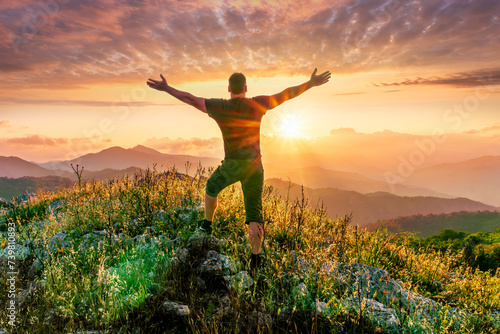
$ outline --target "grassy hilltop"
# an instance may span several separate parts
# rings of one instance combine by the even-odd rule
[[[500,329],[500,270],[484,272],[469,266],[460,252],[419,246],[411,235],[396,235],[386,231],[366,232],[349,225],[350,218],[329,220],[323,207],[311,207],[305,197],[295,202],[278,196],[271,186],[265,188],[263,202],[266,231],[263,249],[266,266],[257,272],[250,272],[248,262],[250,251],[247,241],[242,194],[239,185],[230,187],[221,193],[214,226],[214,237],[204,237],[196,233],[196,221],[203,216],[202,201],[208,172],[200,168],[194,178],[171,171],[164,173],[146,170],[132,176],[107,181],[89,182],[52,193],[40,192],[26,202],[0,209],[0,257],[1,261],[0,304],[8,306],[12,284],[7,273],[8,227],[15,224],[16,258],[15,292],[16,296],[15,327],[10,326],[6,311],[0,317],[0,327],[12,333],[199,333],[497,333]]]

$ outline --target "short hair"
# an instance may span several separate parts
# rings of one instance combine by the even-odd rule
[[[246,77],[241,73],[233,73],[229,78],[229,85],[232,93],[235,94],[239,94],[243,92],[246,84]]]

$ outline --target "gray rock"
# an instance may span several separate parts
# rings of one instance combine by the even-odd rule
[[[66,248],[70,245],[70,239],[66,237],[66,233],[64,232],[58,232],[56,235],[49,239],[48,247],[51,252],[59,248],[59,247]]]
[[[43,265],[40,259],[35,259],[28,272],[28,277],[32,279],[34,279],[43,269]]]
[[[31,199],[36,198],[36,194],[32,193],[27,193],[19,195],[16,199],[17,204],[21,204],[31,200]]]
[[[135,237],[130,239],[130,242],[134,242],[143,243],[149,242],[151,240],[151,236],[150,236],[146,234],[142,234],[144,235],[139,235]]]
[[[167,314],[168,314],[181,317],[186,317],[190,315],[190,310],[188,306],[180,304],[170,301],[165,301],[162,306],[162,310]]]
[[[209,248],[215,249],[219,249],[223,244],[223,241],[217,238],[212,235],[207,235],[203,233],[194,233],[188,240],[186,243],[186,247],[192,249],[200,248],[205,246]]]
[[[153,226],[148,226],[147,228],[146,226],[145,234],[151,235],[151,236],[155,235],[156,231],[156,228]]]
[[[398,328],[399,322],[396,311],[390,307],[389,309],[383,304],[371,299],[352,297],[343,301],[346,305],[355,309],[362,312],[362,314],[371,318],[379,325],[384,328]]]
[[[223,316],[228,315],[231,307],[231,300],[229,295],[227,294],[220,299],[221,307],[220,312]]]
[[[465,276],[462,274],[461,273],[447,272],[446,275],[449,280],[461,280],[465,279]]]
[[[300,283],[295,289],[296,292],[303,297],[306,297],[310,295],[310,294],[305,283]]]
[[[185,248],[180,248],[175,251],[174,256],[171,261],[172,261],[173,264],[183,264],[187,262],[188,261],[189,251]]]
[[[23,307],[27,304],[31,303],[31,301],[38,289],[38,284],[33,281],[30,281],[27,288],[23,290],[16,294],[15,299],[16,310],[17,309],[19,309]],[[6,306],[4,307],[7,307],[7,303]],[[9,301],[6,302],[9,303]]]
[[[197,270],[201,275],[222,276],[223,272],[222,262],[220,261],[219,254],[215,250],[211,250],[206,253],[203,261],[199,266]]]
[[[93,231],[94,234],[102,236],[106,236],[109,235],[109,232],[105,229],[101,230],[97,230]]]
[[[153,219],[154,221],[158,221],[165,222],[168,218],[168,214],[162,209],[158,210],[153,213]]]
[[[5,200],[4,198],[0,198],[0,207],[10,208],[14,206],[13,205],[11,201],[9,200]]]
[[[273,321],[273,319],[271,315],[267,313],[260,312],[259,311],[257,315],[258,319],[258,323],[259,327],[268,326],[270,327],[272,325]]]
[[[60,311],[56,308],[53,308],[49,310],[45,316],[44,323],[54,326],[58,325],[61,321],[63,318],[63,316]]]
[[[316,314],[320,315],[318,314],[324,315],[329,313],[330,311],[329,307],[328,307],[327,303],[323,302],[317,300],[315,303]]]
[[[327,261],[322,264],[320,269],[320,273],[328,276],[332,274],[333,270],[334,271],[338,264],[334,262]]]
[[[141,217],[140,218],[136,218],[129,220],[125,223],[125,227],[129,230],[130,230],[134,227],[140,225],[138,226],[143,226],[144,222],[145,224],[145,219]]]
[[[301,272],[307,272],[311,271],[310,265],[309,264],[307,260],[301,256],[299,256],[295,259],[297,266],[298,270]]]
[[[88,233],[82,237],[81,242],[79,248],[80,248],[80,252],[86,252],[89,248],[94,247],[99,251],[104,249],[104,246],[103,241],[105,238],[105,236],[101,234],[97,234],[93,232],[92,233]]]
[[[200,289],[204,289],[206,288],[206,284],[205,280],[201,279],[203,278],[197,277],[197,282],[198,286]]]
[[[114,234],[112,234],[111,239],[112,237],[112,242],[116,243],[123,242],[121,241],[125,240],[125,234],[123,233],[119,233],[118,235]]]
[[[447,312],[456,323],[460,323],[463,319],[465,313],[459,309],[448,310],[435,301],[403,288],[400,283],[390,278],[388,272],[382,269],[358,263],[346,263],[344,264],[332,263],[322,265],[322,273],[331,276],[344,290],[349,295],[356,295],[357,300],[375,300],[385,305],[391,305],[399,301],[406,309],[413,313],[416,319],[429,323],[434,321],[440,316],[440,312]]]
[[[0,250],[0,259],[3,258],[7,259],[9,256],[13,256],[15,257],[15,261],[22,261],[26,260],[31,253],[31,252],[30,248],[21,245],[17,243],[16,244],[8,245],[4,248]],[[9,254],[9,252],[13,253]]]
[[[233,261],[230,260],[226,255],[220,254],[219,255],[219,259],[222,265],[222,270],[223,268],[224,275],[231,275],[236,273],[237,271],[236,266]]]
[[[124,224],[120,223],[116,223],[112,225],[112,229],[114,232],[118,232],[122,230],[123,230],[124,226]]]
[[[47,208],[47,213],[56,213],[62,211],[63,208],[67,206],[67,200],[63,199],[62,199],[52,202]]]
[[[251,287],[254,283],[255,282],[251,276],[249,275],[247,271],[242,271],[237,274],[230,276],[225,276],[225,281],[229,284],[230,288],[237,290],[246,290]]]

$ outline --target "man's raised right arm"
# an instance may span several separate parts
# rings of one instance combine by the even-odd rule
[[[157,90],[166,92],[181,101],[192,106],[205,113],[207,113],[205,103],[205,99],[195,96],[190,93],[178,90],[167,84],[166,80],[161,73],[160,76],[162,80],[157,80],[149,79],[147,83],[149,87]]]
[[[262,99],[262,100],[267,99],[268,109],[272,109],[278,106],[284,102],[290,99],[294,98],[298,96],[307,90],[313,87],[322,85],[328,82],[332,74],[328,71],[321,73],[323,74],[316,75],[317,70],[316,67],[311,76],[310,80],[300,85],[296,86],[290,87],[277,94],[270,96],[260,96],[256,97],[257,100]]]

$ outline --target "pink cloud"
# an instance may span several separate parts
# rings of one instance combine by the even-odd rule
[[[145,146],[150,147],[165,153],[174,154],[182,154],[200,156],[220,157],[223,156],[223,150],[222,139],[218,138],[203,139],[197,138],[192,138],[186,139],[182,138],[172,139],[166,137],[162,138],[149,138],[144,144]]]
[[[22,137],[0,138],[0,155],[7,156],[17,156],[27,160],[44,161],[52,159],[71,159],[89,153],[93,153],[107,147],[112,144],[112,140],[108,139],[100,141],[96,141],[89,138],[62,138],[64,137],[54,138],[36,134]]]
[[[70,141],[66,138],[52,138],[39,135],[30,135],[30,136],[15,138],[8,138],[0,139],[0,142],[5,145],[31,146],[43,146],[41,147],[50,146],[66,146]]]

